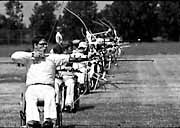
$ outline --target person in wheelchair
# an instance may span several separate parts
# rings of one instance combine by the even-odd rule
[[[89,45],[88,58],[93,58],[94,56],[98,56],[99,54],[96,49],[94,44],[91,44]]]
[[[64,110],[70,111],[68,112],[74,111],[75,107],[74,105],[74,101],[76,94],[73,94],[77,91],[73,90],[77,88],[75,86],[76,83],[74,79],[74,74],[69,70],[72,68],[71,63],[67,63],[64,65],[58,66],[56,70],[56,75],[57,77],[55,79],[55,90],[56,94],[60,93],[62,95],[56,95],[56,102],[57,104],[60,103],[61,111]],[[72,48],[70,43],[66,44],[63,44],[63,38],[61,34],[57,32],[60,32],[58,31],[57,31],[55,39],[56,39],[56,44],[50,51],[51,54],[71,54],[72,52]]]
[[[62,91],[62,97],[60,97],[58,99],[60,98],[61,104],[61,109],[69,112],[75,111],[76,107],[74,102],[76,99],[76,95],[78,95],[76,90],[77,88],[77,84],[73,70],[71,61],[70,63],[67,63],[58,67],[57,68],[57,74],[58,78],[56,78],[55,85],[57,89],[57,91]],[[69,45],[67,44],[64,50],[63,54],[70,54],[72,53],[72,49],[70,45],[69,43]],[[59,86],[61,86],[61,84],[63,84],[64,82],[64,86],[62,90],[58,90]]]
[[[76,94],[75,95],[75,90],[76,82],[74,78],[74,75],[72,71],[72,65],[70,64],[66,64],[68,65],[63,65],[57,69],[58,73],[58,75],[61,79],[63,83],[64,81],[64,86],[62,90],[61,89],[62,93],[62,97],[59,97],[61,101],[61,109],[69,112],[72,112],[74,109],[75,108],[74,103],[75,98],[74,98]],[[59,82],[55,83],[55,84],[59,84],[57,83]]]
[[[89,75],[91,89],[92,89],[96,86],[94,85],[97,84],[98,79],[100,76],[100,54],[96,51],[95,46],[94,44],[90,44],[89,47],[88,57],[89,59],[90,60],[88,65],[89,69],[88,75]]]
[[[82,92],[86,91],[88,92],[89,91],[88,88],[90,88],[85,86],[88,84],[87,75],[88,75],[87,72],[87,65],[86,61],[82,62],[74,62],[73,64],[73,68],[79,70],[80,72],[75,73],[78,77],[78,81],[80,84],[80,93],[84,93]],[[88,60],[88,46],[87,42],[80,42],[78,47],[78,51],[77,49],[76,51],[72,53],[72,57],[73,56],[80,59]]]
[[[37,127],[39,128],[41,126],[40,122],[40,118],[37,105],[38,100],[44,100],[44,121],[42,125],[45,128],[47,127],[52,128],[54,124],[53,125],[53,121],[57,119],[57,115],[55,97],[55,91],[54,87],[55,79],[55,71],[57,66],[68,62],[71,60],[71,56],[66,54],[59,54],[61,55],[55,54],[46,54],[47,50],[48,44],[45,37],[41,36],[37,36],[32,40],[33,52],[18,51],[14,52],[11,56],[11,59],[16,63],[20,63],[25,65],[27,69],[26,80],[26,86],[27,88],[25,93],[26,109],[25,111],[26,115],[26,125],[29,127]]]

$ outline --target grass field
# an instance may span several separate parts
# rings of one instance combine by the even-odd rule
[[[91,94],[82,97],[80,103],[80,109],[75,114],[63,113],[63,124],[72,128],[77,127],[83,128],[85,127],[96,128],[94,127],[102,128],[107,127],[105,128],[128,127],[165,127],[180,126],[180,77],[180,60],[179,56],[180,52],[180,43],[142,43],[140,44],[133,44],[131,48],[126,48],[122,57],[126,59],[154,59],[154,62],[128,61],[118,62],[118,66],[112,66],[107,77],[108,81],[105,85],[106,90],[102,88],[95,91]],[[12,64],[0,64],[0,123],[1,127],[18,127],[20,122],[19,113],[20,107],[19,103],[20,99],[20,94],[24,88],[25,72],[25,67],[18,67]],[[0,48],[4,49],[5,53],[1,54],[3,58],[0,60],[3,61],[9,60],[6,55],[13,51],[13,47],[7,49],[5,46]],[[21,47],[14,47],[15,49]]]
[[[125,50],[125,54],[128,55],[150,55],[165,54],[180,54],[180,42],[162,42],[158,43],[132,43],[131,47],[130,48],[126,48]]]

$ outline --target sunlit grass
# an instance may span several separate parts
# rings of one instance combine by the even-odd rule
[[[20,119],[19,112],[21,108],[20,104],[21,99],[20,95],[23,90],[23,89],[25,85],[24,83],[18,83],[15,82],[11,83],[0,83],[0,115],[0,123],[1,127],[19,127],[20,125]]]
[[[149,55],[164,54],[180,54],[180,42],[161,42],[157,43],[132,43],[131,46],[132,47],[126,48],[123,50],[125,55]]]

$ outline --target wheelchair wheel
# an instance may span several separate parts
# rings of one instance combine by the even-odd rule
[[[20,106],[21,104],[21,109],[19,113],[20,115],[20,124],[21,126],[25,126],[26,124],[26,114],[25,116],[26,105],[25,100],[24,93],[21,93],[21,101]]]
[[[91,77],[89,84],[90,82],[90,90],[94,90],[96,82],[96,77],[97,77],[94,73],[92,79]]]
[[[90,91],[90,87],[88,78],[88,74],[86,74],[84,80],[84,84],[80,84],[80,92],[81,96],[83,94],[88,94]]]
[[[93,77],[90,82],[91,84],[91,90],[97,90],[95,89],[99,88],[99,80],[100,76],[96,74],[94,74]]]
[[[77,109],[78,110],[80,106],[80,94],[79,83],[76,83],[74,91],[74,107],[71,111],[74,113],[76,113]]]

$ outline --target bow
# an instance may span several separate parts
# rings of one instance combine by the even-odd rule
[[[86,37],[89,43],[90,41],[91,43],[91,38],[93,35],[94,39],[96,37],[90,32],[89,31],[86,25],[82,19],[77,15],[73,12],[67,8],[65,8],[67,7],[63,8],[72,14],[79,19],[85,28],[86,30]]]
[[[86,30],[87,32],[88,30],[88,28],[87,27],[81,18],[73,12],[67,8],[65,8],[67,7],[63,8],[72,14],[79,19],[84,26]]]
[[[111,27],[113,30],[115,37],[115,38],[119,37],[117,35],[117,32],[115,28],[110,21],[103,17],[103,20],[107,22]]]
[[[102,34],[106,34],[112,31],[111,28],[112,27],[110,27],[106,24],[101,21],[102,22],[98,22],[93,20],[92,22],[93,22],[99,25],[104,27],[104,26],[108,27],[108,30],[106,31],[95,33],[93,33],[94,37],[96,35]]]

